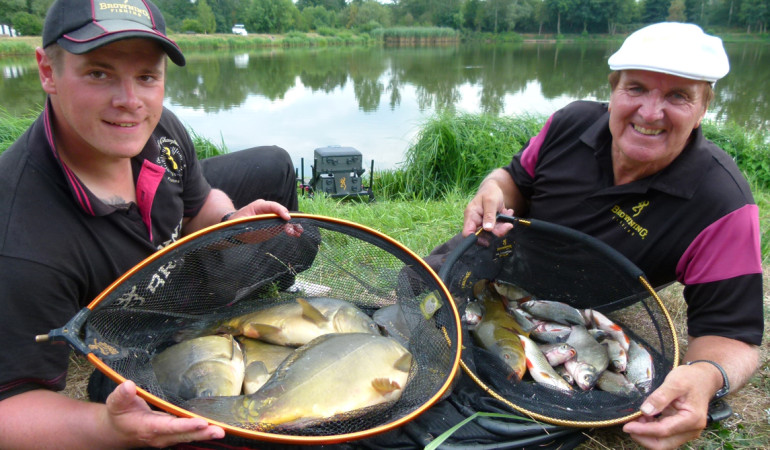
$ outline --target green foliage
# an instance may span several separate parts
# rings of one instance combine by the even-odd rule
[[[24,40],[14,39],[8,39],[4,38],[0,40],[0,55],[29,55],[34,53],[35,49],[35,45],[29,42]]]
[[[20,35],[28,36],[39,35],[42,33],[43,22],[41,18],[32,14],[25,12],[17,12],[12,17],[11,23],[12,21],[13,26]]]
[[[544,118],[525,116],[518,118],[484,115],[444,113],[428,120],[422,127],[415,143],[407,151],[404,169],[387,180],[384,188],[390,193],[399,193],[408,197],[431,199],[437,199],[454,190],[464,193],[473,193],[483,178],[493,169],[509,163],[512,156],[537,132],[544,122]]]
[[[216,19],[212,9],[209,5],[206,0],[197,0],[196,4],[197,16],[199,21],[202,26],[205,33],[214,33],[216,30]]]
[[[770,189],[770,155],[767,150],[767,137],[758,132],[749,130],[733,123],[719,125],[709,121],[704,121],[703,126],[704,136],[726,151],[734,160],[749,181],[765,189]]]
[[[195,19],[184,19],[182,23],[181,32],[205,33],[205,29],[199,20]]]
[[[5,109],[0,104],[0,154],[4,151],[23,134],[26,129],[34,122],[39,113],[31,111],[23,115],[13,116]]]

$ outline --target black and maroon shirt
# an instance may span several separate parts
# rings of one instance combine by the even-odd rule
[[[96,197],[58,157],[51,129],[50,103],[32,126],[0,156],[0,305],[0,340],[5,346],[0,353],[0,399],[36,388],[64,389],[69,350],[67,346],[35,342],[35,336],[63,326],[70,318],[94,299],[117,278],[157,250],[181,237],[182,219],[197,215],[211,189],[203,175],[188,133],[173,113],[164,109],[159,123],[142,152],[132,159],[137,201],[124,207],[106,204]]]
[[[762,274],[758,210],[747,182],[730,156],[703,136],[701,128],[694,130],[689,143],[679,157],[659,173],[627,184],[614,186],[611,156],[612,137],[609,130],[609,115],[606,103],[578,101],[552,114],[542,129],[506,167],[524,196],[531,202],[528,216],[573,228],[593,236],[612,246],[642,269],[652,285],[658,287],[674,281],[682,283],[687,304],[688,332],[691,336],[716,335],[760,345],[763,332]]]

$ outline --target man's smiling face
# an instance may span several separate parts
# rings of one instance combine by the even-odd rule
[[[638,179],[656,172],[670,164],[684,149],[693,130],[699,126],[705,114],[707,106],[706,94],[707,82],[688,79],[662,73],[638,70],[625,70],[620,73],[618,84],[613,90],[609,104],[610,112],[609,126],[613,139],[613,163],[624,167],[626,171],[637,172],[634,178]]]

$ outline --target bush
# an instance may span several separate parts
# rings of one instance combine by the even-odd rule
[[[184,19],[182,23],[182,32],[192,32],[201,34],[205,32],[204,26],[196,19]]]
[[[17,12],[12,16],[11,21],[14,28],[21,35],[25,36],[42,35],[42,30],[43,22],[41,18],[25,12]]]

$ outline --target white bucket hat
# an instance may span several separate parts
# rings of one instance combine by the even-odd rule
[[[664,22],[647,26],[633,33],[626,38],[620,49],[609,58],[608,62],[611,70],[627,70],[632,69],[659,72],[686,78],[714,83],[729,72],[729,61],[720,38],[705,34],[698,25],[673,22]]]

